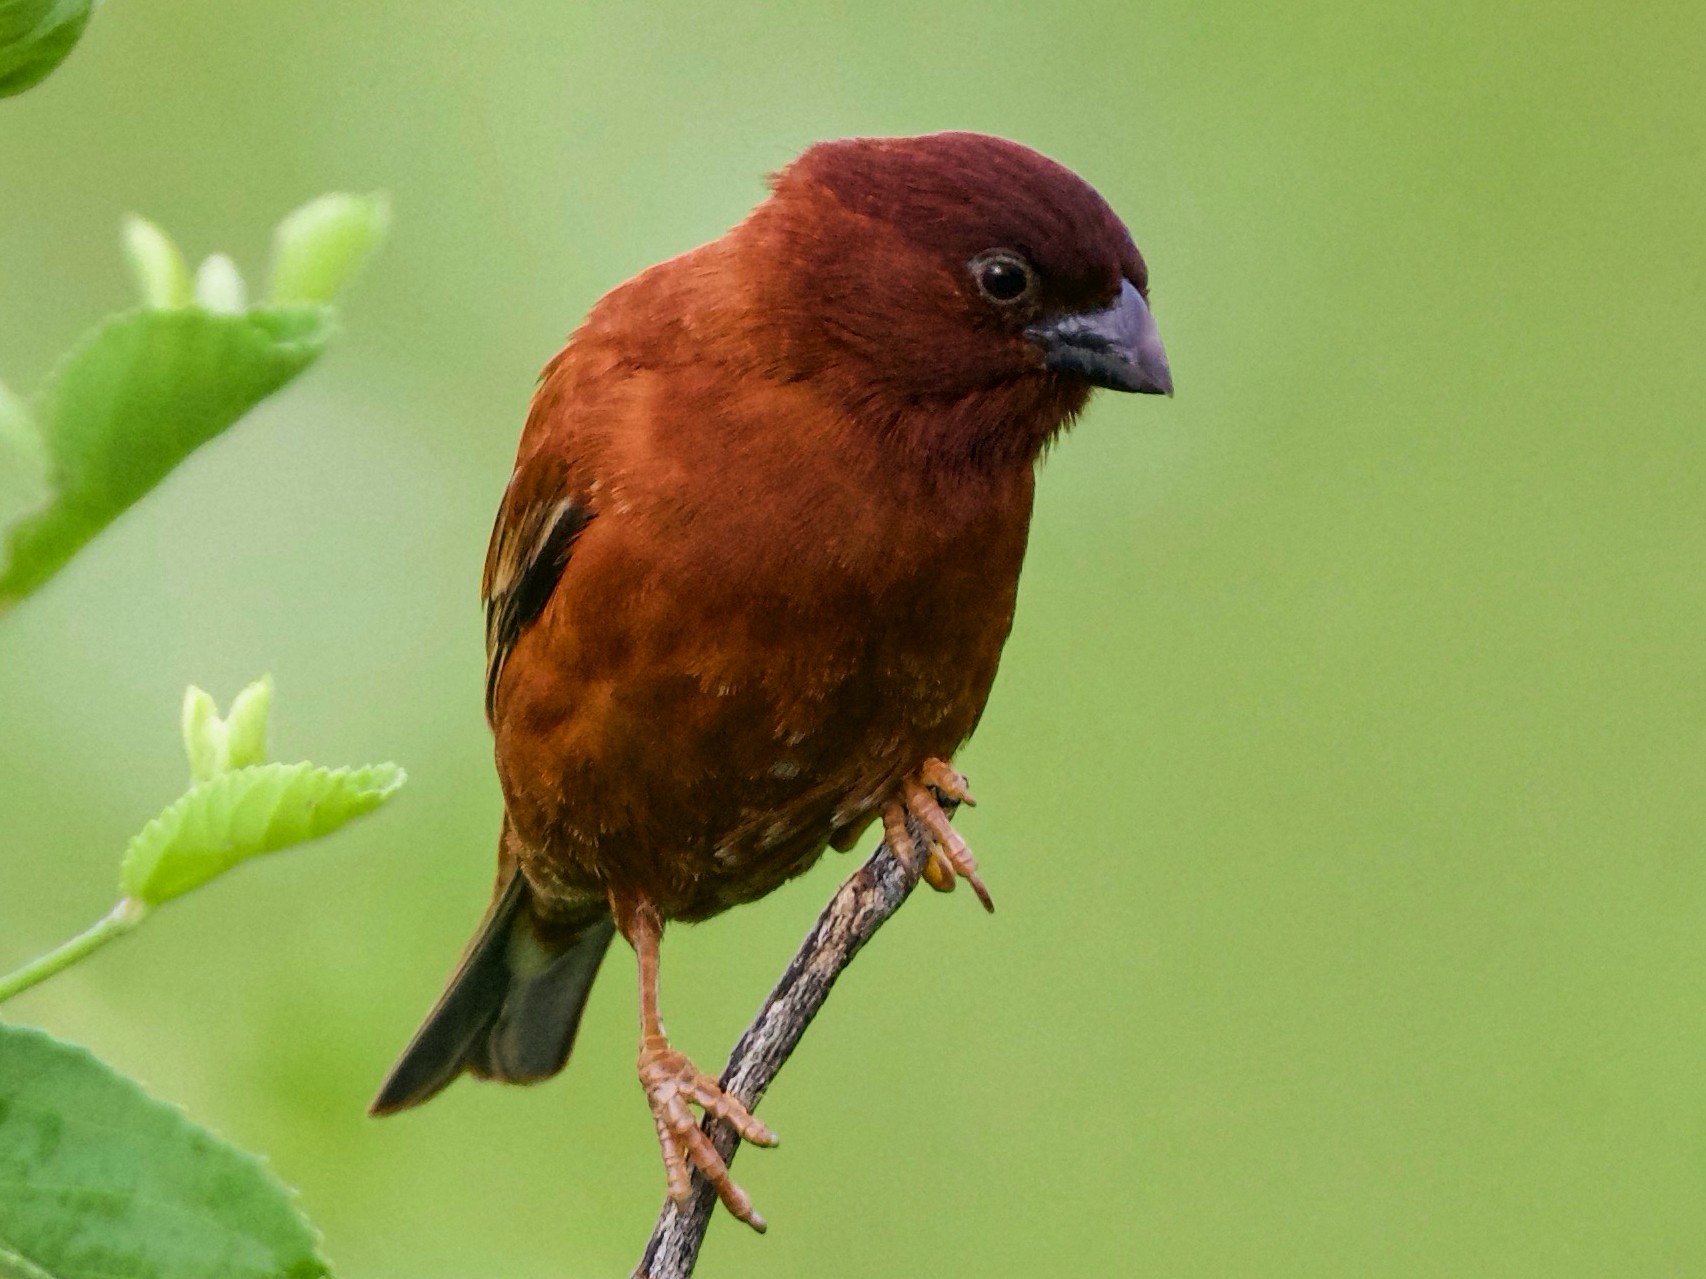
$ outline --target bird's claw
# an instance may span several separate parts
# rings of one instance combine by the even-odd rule
[[[930,887],[937,892],[946,893],[953,892],[957,884],[957,877],[951,863],[939,845],[933,843],[920,875]]]
[[[755,1209],[749,1195],[731,1179],[727,1165],[697,1121],[689,1105],[694,1104],[730,1124],[745,1142],[771,1147],[779,1144],[775,1133],[755,1117],[714,1078],[699,1071],[689,1058],[660,1041],[646,1041],[639,1056],[638,1073],[653,1115],[667,1175],[669,1198],[682,1208],[690,1201],[692,1193],[690,1167],[706,1178],[731,1213],[762,1234],[768,1225]]]
[[[935,791],[940,799],[975,807],[978,803],[969,791],[967,779],[945,762],[936,758],[930,758],[920,769],[918,779],[923,785]]]
[[[920,769],[918,774],[901,782],[899,798],[884,810],[884,826],[891,846],[897,850],[912,847],[905,819],[909,816],[922,826],[931,839],[931,846],[920,876],[937,892],[952,892],[959,878],[966,879],[986,911],[994,911],[992,899],[977,872],[977,862],[968,845],[955,829],[941,805],[944,800],[971,805],[975,804],[963,776],[939,759],[930,759]]]

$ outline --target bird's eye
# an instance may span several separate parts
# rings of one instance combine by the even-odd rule
[[[973,258],[968,266],[981,292],[989,299],[999,304],[1010,304],[1028,296],[1034,289],[1036,282],[1036,272],[1023,258],[1008,250],[992,250]]]

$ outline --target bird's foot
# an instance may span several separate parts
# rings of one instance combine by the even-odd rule
[[[918,780],[925,786],[935,791],[940,799],[947,800],[975,808],[978,803],[969,791],[967,778],[940,759],[933,758],[926,761],[919,771]]]
[[[965,878],[986,910],[994,911],[991,896],[977,873],[977,862],[968,845],[955,829],[941,805],[946,801],[975,806],[965,778],[941,759],[928,759],[915,775],[901,781],[898,798],[884,808],[883,819],[890,846],[898,850],[912,847],[905,819],[909,816],[927,831],[932,841],[928,859],[920,872],[927,883],[938,892],[951,892],[960,878]]]
[[[638,1072],[654,1117],[668,1180],[668,1196],[681,1208],[692,1198],[689,1164],[708,1180],[730,1212],[761,1233],[768,1227],[746,1192],[731,1179],[727,1165],[697,1121],[690,1103],[729,1123],[745,1141],[764,1146],[775,1146],[779,1139],[739,1101],[724,1091],[716,1079],[699,1071],[690,1059],[672,1048],[661,1038],[646,1038],[639,1057]]]

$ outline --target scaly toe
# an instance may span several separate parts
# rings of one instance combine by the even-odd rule
[[[891,801],[884,806],[881,813],[885,841],[894,855],[910,868],[915,865],[919,850],[906,819],[907,809],[903,801]]]
[[[966,777],[940,759],[933,758],[926,761],[919,773],[919,779],[924,785],[933,789],[944,799],[974,807],[978,803],[969,791]]]
[[[754,1117],[740,1101],[725,1092],[717,1080],[699,1071],[685,1055],[663,1045],[649,1044],[642,1050],[638,1072],[653,1114],[666,1171],[669,1198],[681,1207],[691,1201],[690,1165],[710,1183],[731,1213],[762,1233],[767,1227],[763,1217],[756,1212],[747,1193],[731,1179],[726,1163],[698,1123],[688,1103],[693,1102],[731,1125],[743,1139],[758,1145],[775,1146],[778,1140],[773,1131]]]
[[[901,783],[901,799],[905,809],[936,841],[932,854],[932,863],[938,854],[945,859],[955,875],[968,881],[986,911],[993,912],[993,902],[977,871],[976,860],[967,844],[954,828],[929,787],[919,780],[907,779]],[[930,875],[931,867],[927,864],[925,874]]]
[[[776,1147],[780,1142],[774,1131],[750,1113],[741,1102],[724,1091],[716,1080],[701,1074],[696,1080],[694,1098],[706,1111],[727,1122],[749,1143],[769,1147]]]

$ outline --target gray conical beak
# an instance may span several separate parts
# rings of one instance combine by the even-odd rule
[[[1081,374],[1098,386],[1126,392],[1173,395],[1173,385],[1166,356],[1153,315],[1133,282],[1124,279],[1119,297],[1105,310],[1059,316],[1030,327],[1026,334],[1043,346],[1045,366],[1053,370]]]

